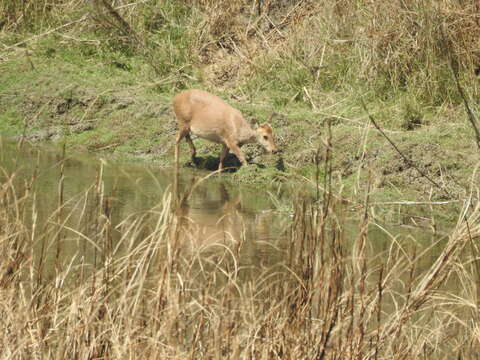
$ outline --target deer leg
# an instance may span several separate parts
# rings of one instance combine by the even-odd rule
[[[179,161],[179,148],[180,142],[184,137],[189,136],[189,129],[187,128],[184,128],[180,129],[176,138],[175,149],[175,162],[177,167],[178,167]]]
[[[223,163],[225,158],[228,154],[229,150],[228,146],[224,144],[222,144],[222,150],[220,156],[220,158],[218,170],[222,171],[223,169],[224,164]]]
[[[187,133],[185,136],[187,142],[190,148],[191,152],[191,156],[192,162],[196,163],[195,162],[196,153],[196,149],[190,136],[190,133]]]
[[[234,142],[228,142],[227,145],[231,151],[235,154],[243,166],[249,165],[248,164],[243,153],[238,145]]]

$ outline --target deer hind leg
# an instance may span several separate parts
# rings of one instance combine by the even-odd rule
[[[177,138],[176,136],[175,151],[175,162],[178,167],[179,161],[179,153],[180,141],[185,137],[187,137],[190,145],[191,141],[189,134],[190,130],[187,128],[181,128],[178,133]],[[193,146],[193,142],[192,145],[190,146]]]
[[[224,160],[227,155],[228,155],[229,149],[227,145],[223,144],[222,145],[222,150],[220,154],[220,157],[218,170],[221,171],[223,170],[224,164]]]
[[[185,135],[185,138],[190,148],[191,152],[191,156],[192,162],[194,162],[195,164],[196,158],[196,149],[194,145],[189,132]]]

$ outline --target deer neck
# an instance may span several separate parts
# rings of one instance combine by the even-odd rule
[[[250,128],[249,127],[248,131],[245,131],[240,140],[239,143],[240,146],[249,143],[253,143],[258,141],[258,135],[256,131]]]

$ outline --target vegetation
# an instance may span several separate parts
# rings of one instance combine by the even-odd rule
[[[86,189],[72,195],[65,192],[65,158],[57,156],[56,209],[40,209],[38,182],[43,166],[39,163],[31,177],[22,176],[21,165],[5,167],[5,152],[0,147],[0,341],[3,358],[30,358],[309,359],[477,359],[479,351],[479,267],[480,211],[478,199],[478,100],[480,10],[476,1],[448,1],[260,0],[142,0],[138,1],[2,0],[0,6],[0,134],[17,138],[19,150],[26,141],[56,141],[67,151],[93,151],[114,158],[142,158],[166,167],[172,165],[175,124],[169,104],[174,93],[190,87],[205,88],[225,98],[253,121],[269,121],[275,129],[279,146],[283,151],[280,157],[261,155],[256,147],[246,147],[247,157],[256,164],[221,176],[233,182],[267,183],[288,181],[311,185],[314,201],[292,198],[283,234],[269,243],[271,257],[255,263],[245,261],[248,245],[244,239],[199,245],[181,209],[190,194],[175,188],[165,192],[162,203],[146,211],[118,215],[114,195],[105,190],[102,164]],[[433,230],[430,242],[386,232],[375,218],[384,203],[405,205],[420,202]],[[215,169],[219,148],[196,139],[204,168]],[[458,221],[444,232],[437,231],[435,204],[455,204],[439,215],[442,219],[455,217]],[[372,240],[375,230],[387,233],[387,241],[380,244]],[[358,224],[351,232],[346,225],[347,219]]]
[[[283,236],[270,240],[268,258],[250,263],[248,252],[261,250],[261,242],[226,237],[222,242],[204,243],[194,235],[181,209],[189,194],[166,191],[162,202],[150,210],[130,213],[119,219],[114,216],[118,204],[105,189],[101,162],[92,185],[70,198],[66,196],[65,157],[58,158],[57,208],[45,214],[37,197],[39,173],[35,171],[31,178],[19,177],[21,169],[13,171],[3,168],[0,192],[0,331],[3,358],[82,358],[87,359],[132,358],[207,359],[213,358],[318,359],[440,359],[452,358],[475,359],[478,353],[478,270],[480,227],[480,207],[470,198],[464,203],[458,222],[445,237],[433,232],[431,245],[393,234],[380,243],[372,238],[376,224],[365,209],[351,211],[326,192],[318,202],[295,201],[291,220],[286,225]],[[347,216],[356,218],[355,231],[347,231]]]

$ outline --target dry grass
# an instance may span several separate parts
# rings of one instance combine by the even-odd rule
[[[245,268],[240,266],[243,243],[221,243],[195,249],[196,241],[179,216],[171,192],[165,193],[162,203],[149,211],[128,215],[116,225],[112,222],[113,204],[103,189],[101,166],[96,181],[82,194],[64,200],[63,189],[65,180],[61,168],[58,183],[58,209],[41,217],[35,191],[36,174],[30,179],[15,179],[16,174],[2,171],[0,194],[0,340],[3,358],[78,358],[83,359],[138,358],[205,359],[215,358],[310,359],[442,359],[452,358],[475,359],[478,353],[478,240],[480,236],[480,208],[478,203],[466,200],[458,222],[449,235],[430,246],[404,243],[392,235],[384,250],[378,250],[371,242],[369,229],[376,226],[365,213],[358,214],[359,228],[355,235],[345,232],[345,209],[326,194],[320,203],[297,202],[293,218],[285,231],[285,237],[277,242],[283,262]]]

